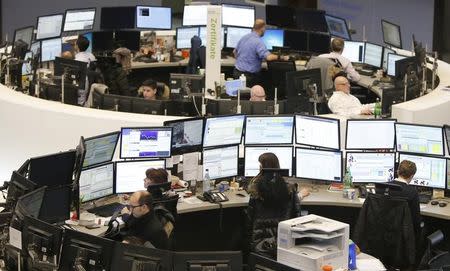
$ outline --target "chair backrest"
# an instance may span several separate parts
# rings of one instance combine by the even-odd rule
[[[327,58],[321,57],[312,57],[309,61],[306,66],[306,69],[312,69],[319,68],[321,71],[321,78],[322,90],[325,92],[329,92],[329,90],[333,89],[333,82],[332,77],[329,71],[331,67],[335,65],[335,63],[331,60]]]
[[[179,197],[178,194],[174,194],[176,195],[164,197],[163,199],[159,200],[154,200],[154,206],[158,205],[162,205],[165,208],[170,212],[171,212],[175,219],[177,215],[177,205]]]
[[[268,67],[268,71],[270,75],[272,84],[272,89],[277,88],[278,92],[278,98],[283,99],[286,95],[286,73],[289,72],[296,71],[296,66],[294,61],[270,61],[268,62],[267,63]],[[267,93],[265,94],[271,94],[269,93],[265,92]]]

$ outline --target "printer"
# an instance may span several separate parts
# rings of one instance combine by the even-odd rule
[[[315,215],[309,215],[280,222],[278,226],[277,255],[277,261],[291,267],[302,270],[322,270],[322,266],[329,265],[333,267],[333,270],[340,268],[347,268],[349,256],[349,225],[338,221]]]

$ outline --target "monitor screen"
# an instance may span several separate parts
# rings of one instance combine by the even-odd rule
[[[101,198],[108,196],[113,195],[114,191],[114,164],[112,163],[107,164],[96,167],[83,170],[81,173],[79,181],[79,196],[81,202],[85,202]]]
[[[235,116],[214,117],[206,119],[206,122],[204,134],[203,147],[207,147],[222,146],[229,145],[240,144],[241,142],[245,119],[245,115],[233,115]]]
[[[229,48],[235,48],[242,37],[250,33],[251,33],[252,29],[250,28],[230,27],[227,28],[226,43],[226,47]]]
[[[188,152],[199,151],[202,146],[204,123],[204,118],[193,118],[195,119],[190,119],[165,122],[163,126],[173,127],[172,142],[172,153],[181,153]]]
[[[295,115],[296,136],[296,140],[297,144],[318,147],[340,150],[340,121],[337,119],[326,118],[310,116],[300,115]]]
[[[410,184],[413,185],[442,189],[446,189],[447,167],[447,159],[443,158],[427,156],[399,153],[399,161],[408,160],[415,163],[417,170]]]
[[[330,45],[331,39],[329,35],[330,34],[325,34],[317,32],[309,32],[308,37],[308,47],[309,51],[320,54],[328,53],[330,50]]]
[[[382,67],[383,50],[382,46],[366,42],[365,44],[364,59],[364,63],[378,68]]]
[[[141,6],[136,6],[136,28],[157,29],[165,29],[169,30],[172,29],[172,12],[171,8],[167,7],[161,7]]]
[[[262,39],[268,50],[272,50],[273,47],[283,47],[284,45],[284,30],[280,29],[267,29],[264,34],[263,38]]]
[[[244,172],[246,177],[250,177],[257,176],[260,171],[260,163],[258,159],[262,154],[267,153],[272,153],[276,155],[279,161],[281,169],[289,169],[289,176],[292,176],[292,169],[293,151],[293,147],[286,147],[262,146],[260,147],[245,147],[245,167]]]
[[[176,45],[177,49],[190,49],[191,47],[191,38],[196,35],[199,36],[199,28],[197,27],[184,27],[180,28],[176,28]]]
[[[388,54],[395,54],[395,51],[391,49],[384,47],[383,54],[383,62],[382,67],[384,71],[387,71],[388,65]],[[395,65],[394,66],[395,68]]]
[[[202,45],[205,46],[207,45],[207,28],[205,27],[200,27],[199,30],[199,37],[200,37],[202,41]],[[225,45],[225,29],[223,26],[221,29],[221,47],[222,49]]]
[[[395,76],[396,74],[396,64],[395,66],[396,61],[407,58],[406,57],[406,56],[399,55],[397,54],[393,54],[389,53],[387,57],[387,75],[391,76]]]
[[[62,50],[62,42],[61,38],[57,38],[53,39],[43,40],[41,43],[41,61],[43,62],[50,61],[54,61],[56,57],[60,57]]]
[[[396,123],[395,127],[396,131],[396,139],[397,151],[402,152],[415,153],[419,153],[437,155],[444,155],[444,145],[443,132],[442,127],[419,125],[399,123]]]
[[[122,6],[120,7],[103,7],[101,10],[101,16],[100,29],[132,29],[135,27],[135,23],[136,7],[134,6]]]
[[[329,15],[325,15],[325,19],[327,23],[329,32],[331,36],[338,37],[342,38],[346,40],[351,40],[351,37],[348,29],[347,24],[345,19]]]
[[[381,20],[383,36],[383,39],[385,43],[394,47],[398,48],[402,48],[402,42],[401,37],[400,26],[384,20]]]
[[[24,59],[26,62],[23,63],[22,68],[21,75],[24,76],[31,75],[33,73],[32,64],[31,66],[32,52],[30,51],[25,54],[25,58]]]
[[[196,26],[207,25],[207,11],[208,5],[186,5],[185,7],[184,5],[183,20],[183,26]]]
[[[304,31],[289,30],[285,30],[284,41],[284,46],[288,47],[291,49],[301,51],[308,51],[308,32]]]
[[[58,15],[53,15],[38,17],[37,28],[36,40],[52,38],[57,37],[59,37],[61,34],[63,19],[64,15],[62,14],[56,14]]]
[[[166,158],[171,156],[171,151],[172,127],[155,127],[153,128],[122,128],[121,137],[121,147],[120,158],[124,159],[127,158]]]
[[[211,179],[216,179],[237,176],[238,174],[238,164],[239,146],[232,146],[230,147],[220,148],[205,150],[203,152],[203,175],[204,177],[207,169]]]
[[[228,96],[232,96],[234,97],[238,96],[238,91],[244,89],[243,83],[244,82],[239,79],[235,80],[229,80],[225,81],[224,85],[225,87],[226,93]]]
[[[68,51],[72,52],[73,55],[76,55],[77,52],[76,47],[76,43],[78,39],[78,36],[76,35],[72,36],[66,36],[62,38],[62,52]],[[89,46],[86,50],[86,52],[92,53],[92,40],[93,36],[92,32],[91,32],[81,35],[83,36],[89,40]]]
[[[449,156],[450,154],[450,125],[444,125],[444,129],[446,137],[446,142]],[[450,190],[450,187],[449,188]]]
[[[342,151],[331,151],[300,148],[296,148],[296,177],[304,179],[319,180],[335,182],[342,182]],[[328,165],[325,167],[322,165]]]
[[[75,31],[92,30],[94,26],[95,17],[96,13],[96,8],[90,8],[90,9],[68,10],[66,11],[63,31]]]
[[[15,30],[14,37],[14,43],[15,43],[20,40],[26,43],[29,46],[26,48],[30,48],[32,42],[33,36],[34,27],[32,26],[28,27],[27,27]]]
[[[394,149],[395,133],[395,120],[389,119],[384,120],[347,120],[346,143],[346,149],[352,150],[353,149],[367,150],[368,149]]]
[[[33,57],[37,55],[39,53],[40,53],[41,44],[40,41],[38,41],[33,43],[32,42],[30,49],[30,50],[33,54]]]
[[[141,161],[119,162],[116,163],[116,174],[115,189],[115,193],[119,194],[122,193],[131,193],[142,190],[145,190],[144,181],[146,177],[146,170],[151,168],[158,169],[160,168],[165,169],[165,160],[149,160],[147,161]]]
[[[352,41],[345,41],[344,49],[341,55],[348,59],[352,62],[357,63],[362,63],[364,59],[364,42]]]
[[[111,133],[90,138],[85,139],[86,152],[83,164],[83,168],[84,168],[112,161],[113,157],[115,151],[119,136],[119,132],[114,132],[116,133]]]
[[[350,172],[353,178],[353,183],[382,183],[392,181],[394,180],[395,153],[359,153],[347,152],[346,157],[346,167]]]
[[[225,25],[232,26],[249,27],[253,27],[255,19],[255,8],[252,6],[246,6],[234,5],[222,4],[222,24]]]
[[[259,117],[255,116],[247,116],[246,121],[245,144],[251,145],[253,144],[257,145],[272,144],[293,144],[293,136],[294,120],[293,116],[263,116]]]

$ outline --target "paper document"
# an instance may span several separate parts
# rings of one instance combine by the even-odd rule
[[[184,154],[183,159],[183,179],[186,180],[197,180],[198,178],[198,159],[199,155],[197,152],[193,153]]]

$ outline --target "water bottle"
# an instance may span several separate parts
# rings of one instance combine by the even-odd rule
[[[351,172],[349,167],[347,167],[346,172],[344,178],[344,188],[350,188],[352,185],[352,177]]]
[[[241,80],[242,88],[246,88],[247,84],[246,86],[246,76],[243,74],[242,73],[239,79]]]
[[[377,98],[374,109],[374,116],[377,120],[377,118],[381,118],[381,111],[382,111],[381,107],[381,103],[379,98]]]
[[[207,168],[205,171],[205,175],[203,179],[203,192],[207,192],[211,190],[210,185],[211,181],[210,178],[209,171]]]

